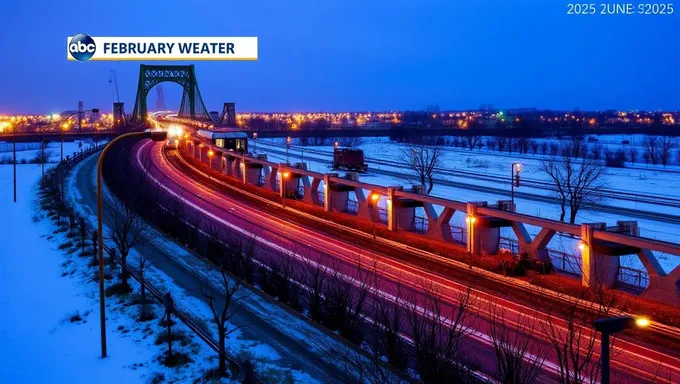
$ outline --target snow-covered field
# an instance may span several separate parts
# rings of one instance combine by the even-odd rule
[[[18,163],[27,162],[40,157],[40,143],[16,143],[16,157]],[[63,145],[63,154],[65,159],[68,156],[72,156],[80,150],[83,150],[95,143],[91,140],[64,141]],[[54,141],[47,144],[45,150],[50,162],[59,162],[61,158],[61,142]],[[12,162],[13,157],[13,144],[10,142],[4,142],[0,141],[0,164]]]
[[[167,380],[182,382],[197,376],[200,370],[214,365],[209,358],[213,353],[201,343],[196,341],[185,327],[177,324],[173,330],[189,335],[186,347],[175,347],[190,354],[195,361],[189,370],[176,371],[161,365],[157,359],[165,352],[165,345],[155,346],[156,338],[163,329],[156,320],[142,323],[136,321],[137,306],[128,306],[109,298],[107,305],[107,332],[109,355],[106,359],[100,358],[99,318],[97,285],[91,282],[91,270],[87,266],[88,258],[78,257],[79,248],[59,247],[68,241],[64,232],[55,234],[56,226],[39,211],[36,195],[41,168],[35,165],[18,165],[18,202],[12,203],[12,166],[0,165],[0,203],[5,224],[0,232],[0,254],[3,258],[0,268],[0,355],[3,363],[0,367],[0,383],[47,383],[56,381],[74,383],[144,383],[162,376]]]
[[[495,151],[448,148],[443,152],[441,168],[470,171],[507,179],[512,163],[518,161],[523,164],[522,176],[534,179],[548,180],[540,169],[540,155],[521,155],[515,154],[510,158]],[[673,174],[666,172],[659,166],[648,170],[608,169],[609,186],[613,189],[622,189],[642,193],[657,193],[680,198],[676,185],[680,183],[680,174]],[[384,175],[371,172],[371,168],[395,170],[393,167],[371,164],[371,158],[406,162],[403,153],[405,146],[384,138],[367,138],[358,148],[363,149],[369,165],[369,172],[360,175],[360,181],[386,186],[391,185],[403,185],[407,187],[417,181],[404,170],[404,176],[398,177]],[[649,219],[641,219],[620,214],[581,210],[577,216],[576,223],[605,222],[609,225],[614,225],[617,220],[628,220],[639,221],[641,236],[672,242],[680,243],[680,233],[668,224]],[[508,194],[489,193],[442,185],[435,185],[432,195],[459,201],[487,201],[491,204],[509,198]],[[549,219],[559,219],[559,205],[515,197],[518,212]],[[298,162],[303,156],[308,169],[319,172],[331,172],[330,159],[323,161],[310,160],[310,157],[320,157],[309,152],[303,153],[299,147],[293,146],[289,152],[290,162]],[[284,140],[266,140],[259,139],[257,145],[257,151],[267,153],[269,161],[286,162],[286,155],[272,151],[282,152],[281,146],[268,146],[267,142],[282,145]],[[549,248],[572,255],[579,255],[576,240],[556,236],[549,244]],[[680,259],[670,255],[660,255],[664,269],[668,272],[680,264]],[[621,264],[641,270],[642,266],[637,257],[624,257]],[[451,221],[452,225],[464,227],[464,214],[456,213]],[[645,204],[621,201],[617,202],[636,209],[648,209]],[[308,149],[320,150],[332,155],[332,145],[319,147],[304,147]],[[502,230],[502,236],[509,238],[516,238],[511,229],[506,228]],[[680,213],[680,208],[663,207],[663,213]],[[529,233],[533,235],[538,234],[539,228],[528,226]],[[249,147],[252,151],[255,147],[255,143],[251,140]],[[425,217],[424,212],[417,212],[418,216]],[[480,184],[476,181],[468,180],[469,183]],[[539,190],[534,189],[529,192],[535,193]],[[452,179],[445,175],[441,178]],[[543,194],[551,194],[544,190]]]

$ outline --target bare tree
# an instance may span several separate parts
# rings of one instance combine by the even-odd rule
[[[599,161],[592,159],[584,159],[581,161],[576,161],[570,157],[555,157],[543,161],[541,166],[544,172],[551,178],[560,202],[561,211],[560,220],[563,221],[566,213],[566,203],[569,202],[570,214],[570,223],[574,223],[579,210],[586,204],[595,202],[599,197],[595,192],[606,184],[606,168]]]
[[[418,300],[414,295],[406,304],[406,321],[415,352],[416,361],[421,380],[426,384],[432,383],[453,382],[460,383],[471,382],[471,374],[464,360],[464,344],[463,340],[469,331],[470,308],[474,305],[469,288],[458,296],[455,308],[446,308],[442,295],[432,284],[424,283],[424,299]]]
[[[602,157],[602,153],[607,151],[609,150],[600,144],[595,144],[590,147],[591,157],[592,159],[596,160],[600,160]]]
[[[405,311],[402,305],[404,293],[401,283],[397,281],[396,291],[392,298],[384,297],[380,297],[374,301],[374,310],[376,322],[381,331],[373,333],[373,349],[377,351],[383,351],[387,359],[387,362],[398,369],[403,370],[407,365],[407,358],[404,346],[401,337],[403,325],[405,321]]]
[[[607,295],[606,304],[596,302],[600,300],[595,296],[595,302],[583,300],[588,290],[583,290],[581,294],[568,308],[547,318],[542,327],[548,341],[556,355],[556,361],[560,377],[560,383],[569,384],[597,383],[600,370],[601,361],[596,354],[598,350],[596,343],[599,338],[598,333],[593,328],[593,321],[597,318],[610,316],[615,298]],[[610,335],[610,357],[615,358],[619,352],[616,348],[616,335]],[[604,287],[596,282],[594,286]]]
[[[529,145],[531,149],[533,155],[536,155],[538,151],[539,147],[539,143],[535,140],[530,140],[529,143]]]
[[[463,137],[466,147],[472,150],[481,143],[482,136],[478,134],[468,134]]]
[[[672,151],[677,145],[677,141],[676,137],[672,136],[661,136],[657,138],[659,145],[659,159],[664,167],[671,161]]]
[[[547,141],[541,141],[540,146],[541,153],[542,155],[546,155],[548,151],[548,145]]]
[[[108,213],[111,219],[110,224],[110,238],[113,240],[120,255],[122,271],[121,276],[121,282],[126,289],[129,286],[127,280],[129,276],[129,272],[127,268],[127,258],[131,249],[142,244],[145,240],[144,235],[148,227],[148,225],[132,206],[132,204],[124,202],[118,199],[113,199],[113,206]]]
[[[136,258],[137,269],[139,277],[140,283],[140,315],[139,319],[142,321],[150,320],[148,319],[153,318],[153,314],[148,311],[148,304],[146,296],[146,272],[150,266],[151,262],[149,258],[146,249],[143,247],[139,247]]]
[[[660,144],[658,138],[655,136],[645,136],[643,140],[644,151],[643,157],[646,162],[650,162],[653,164],[657,164],[659,161],[659,148]]]
[[[508,147],[510,146],[509,139],[508,137],[502,136],[496,136],[496,140],[498,149],[498,151],[502,152],[503,151]]]
[[[415,174],[421,184],[427,187],[427,193],[429,194],[432,190],[434,186],[434,180],[433,176],[434,170],[438,165],[441,154],[441,147],[425,143],[423,144],[409,144],[404,153],[412,170]]]
[[[489,303],[489,311],[491,315],[489,331],[495,355],[497,376],[503,384],[532,384],[536,381],[540,373],[545,359],[544,352],[540,346],[536,347],[533,339],[535,332],[535,320],[527,314],[519,314],[519,318],[515,321],[514,330],[510,329],[505,323],[505,311],[494,303]]]
[[[329,325],[331,329],[337,329],[344,338],[358,345],[362,342],[362,328],[366,314],[366,305],[369,293],[374,286],[376,273],[375,269],[378,262],[373,261],[371,265],[366,266],[362,264],[361,256],[357,254],[354,275],[350,281],[341,277],[340,266],[331,264],[333,274],[329,280],[325,303],[325,323]]]
[[[628,152],[628,155],[631,163],[634,164],[635,164],[638,156],[638,152],[636,148],[631,147]]]
[[[231,307],[233,303],[246,297],[248,293],[242,290],[244,279],[231,273],[230,268],[233,264],[233,259],[246,252],[252,252],[252,247],[244,246],[243,241],[222,241],[224,252],[213,260],[211,265],[207,263],[202,267],[195,271],[201,282],[200,287],[200,293],[207,303],[210,309],[218,331],[219,361],[219,372],[221,376],[226,377],[226,338],[240,327],[228,327],[229,320],[236,314],[236,310]]]
[[[318,263],[306,258],[301,268],[301,275],[303,283],[306,287],[306,291],[305,295],[308,303],[310,316],[315,322],[321,322],[324,308],[324,295],[327,289],[328,280],[331,270],[322,263]]]

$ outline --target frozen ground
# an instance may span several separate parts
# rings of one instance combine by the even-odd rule
[[[16,143],[16,150],[17,162],[21,163],[23,161],[29,162],[33,159],[39,158],[40,150],[40,143]],[[64,141],[63,148],[64,159],[67,156],[72,156],[80,150],[84,149],[93,144],[93,140],[84,140],[82,141]],[[49,162],[59,162],[61,157],[61,143],[58,141],[54,141],[47,144],[45,150],[49,157]],[[8,163],[12,161],[13,157],[13,144],[10,142],[4,142],[0,141],[0,163]]]
[[[506,178],[512,161],[520,160],[524,166],[522,174],[532,178],[540,179],[539,161],[531,155],[509,159],[493,151],[475,150],[451,149],[444,152],[443,168],[460,169],[491,174]],[[360,175],[360,181],[386,186],[391,185],[401,185],[408,186],[417,181],[405,171],[403,177],[395,177],[372,173],[370,158],[404,161],[402,145],[383,138],[368,138],[358,147],[364,150],[369,166],[369,172]],[[636,170],[616,169],[610,177],[630,190],[657,192],[662,189],[669,196],[680,197],[680,193],[674,185],[680,183],[680,174],[669,174],[658,167],[650,170]],[[633,220],[639,223],[641,236],[672,242],[680,243],[680,233],[671,225],[653,220],[630,217],[625,215],[583,210],[577,216],[576,223],[604,222],[611,226],[618,220]],[[449,186],[435,185],[432,195],[459,201],[488,201],[492,203],[510,198],[509,196],[468,190]],[[515,198],[518,212],[551,219],[559,219],[559,207],[555,204],[544,203],[522,198]],[[552,249],[572,255],[579,254],[576,240],[556,236],[548,246]],[[280,147],[271,147],[263,140],[258,140],[257,147],[258,152],[266,152],[270,161],[286,162],[285,154],[273,153],[269,150],[283,151]],[[331,172],[330,161],[313,161],[309,157],[320,157],[308,152],[304,154],[304,162],[308,164],[308,169],[319,172]],[[670,271],[680,264],[680,259],[672,255],[660,255],[664,269]],[[637,257],[624,257],[621,264],[635,268],[643,268]],[[290,162],[300,161],[302,153],[298,147],[293,147],[289,152]],[[452,219],[452,225],[464,227],[464,214],[456,213]],[[515,239],[515,236],[511,229],[502,229],[502,236]],[[304,148],[322,150],[331,154],[332,146]],[[471,164],[475,162],[488,164],[482,168],[468,166],[468,157]],[[644,209],[642,204],[627,202],[630,208]],[[539,228],[528,226],[529,232],[533,235],[538,234]],[[664,212],[673,213],[673,208],[662,207]],[[282,140],[271,140],[277,144],[281,144]],[[248,148],[255,148],[252,140]],[[419,216],[425,217],[424,212],[418,212]],[[620,187],[612,184],[611,189]],[[383,164],[378,166],[387,169]]]
[[[78,251],[71,248],[60,250],[59,245],[67,241],[64,233],[54,234],[56,227],[37,210],[35,199],[40,172],[40,165],[18,165],[18,203],[12,203],[11,186],[11,166],[0,165],[0,205],[5,223],[0,234],[0,254],[3,258],[0,268],[0,357],[0,383],[48,383],[53,382],[90,383],[94,380],[103,383],[144,383],[161,374],[168,380],[182,382],[199,375],[198,371],[210,364],[211,351],[191,338],[184,350],[196,361],[190,369],[179,371],[162,366],[156,359],[165,351],[165,347],[153,345],[160,330],[157,320],[139,324],[135,319],[136,306],[128,307],[109,298],[107,308],[107,317],[109,358],[100,359],[97,285],[89,281],[91,277],[86,264],[88,260],[77,256]],[[180,331],[183,327],[179,325],[173,329]]]

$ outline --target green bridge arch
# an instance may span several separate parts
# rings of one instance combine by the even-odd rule
[[[147,101],[147,97],[151,89],[156,85],[163,82],[172,82],[180,85],[183,89],[183,94],[178,116],[201,120],[212,121],[211,117],[201,97],[195,73],[194,65],[149,65],[141,64],[140,68],[138,85],[136,99],[132,116],[132,121],[141,122],[146,121],[148,110]]]

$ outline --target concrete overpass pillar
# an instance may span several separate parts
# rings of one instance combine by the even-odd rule
[[[398,227],[397,216],[395,213],[395,209],[394,205],[395,197],[394,193],[396,188],[392,186],[388,186],[387,193],[387,201],[386,199],[388,226],[388,230],[393,231],[398,231]]]
[[[601,285],[605,287],[613,287],[617,281],[620,264],[620,257],[605,255],[596,252],[593,246],[594,240],[594,230],[606,230],[606,223],[586,223],[581,225],[581,241],[579,245],[581,252],[582,286],[587,287],[597,286]]]
[[[324,211],[329,212],[331,209],[331,193],[332,193],[329,187],[330,181],[330,176],[329,174],[325,174],[323,178],[324,184]]]
[[[490,254],[497,254],[500,237],[500,228],[489,226],[491,222],[486,220],[478,212],[478,208],[487,206],[487,202],[482,201],[478,202],[467,202],[467,215],[466,219],[467,233],[467,250],[471,255]]]

